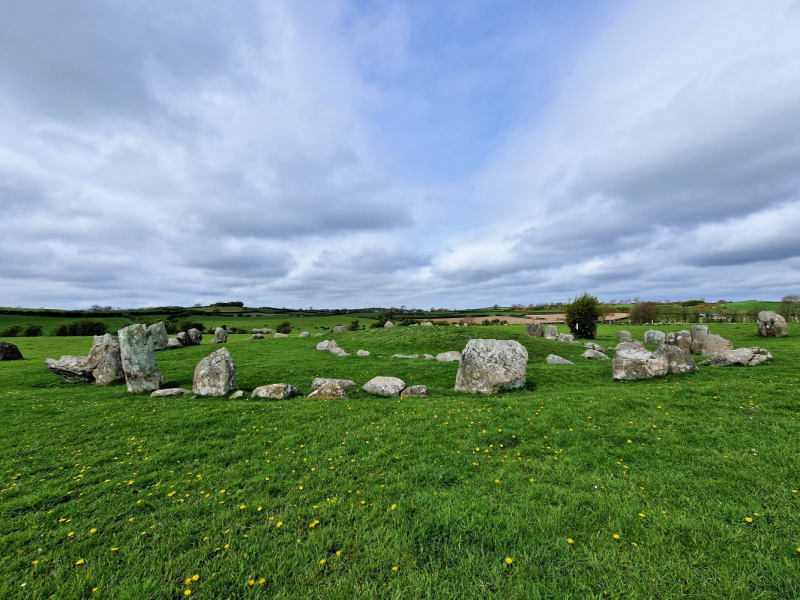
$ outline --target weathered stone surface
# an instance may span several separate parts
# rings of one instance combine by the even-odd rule
[[[617,334],[617,342],[630,342],[632,341],[632,337],[630,331],[624,330],[620,330]]]
[[[542,323],[532,323],[527,325],[526,330],[526,334],[536,337],[544,337],[544,329]]]
[[[661,344],[665,342],[666,336],[664,332],[657,330],[649,330],[645,333],[644,340],[646,344]]]
[[[349,399],[344,389],[333,382],[329,382],[320,388],[313,391],[308,397],[310,399]]]
[[[310,332],[306,332],[301,332],[298,337],[304,338],[311,337],[311,336]]]
[[[287,338],[290,336],[287,334],[279,333],[275,333],[273,337],[276,338]]]
[[[329,350],[330,345],[332,342],[329,340],[324,340],[316,345],[316,349],[321,351],[325,351]],[[333,342],[335,345],[335,341]]]
[[[391,328],[395,326],[395,325],[393,322],[389,321],[387,321],[384,326],[384,328]]]
[[[419,327],[419,324],[417,323],[412,323],[407,326],[411,327]]]
[[[231,400],[243,398],[245,396],[245,392],[242,390],[238,390],[229,396]]]
[[[62,376],[66,382],[73,383],[83,383],[93,381],[93,375],[92,370],[86,367],[87,357],[81,356],[63,356],[57,360],[46,358],[45,363],[50,371],[55,374]]]
[[[190,394],[193,392],[182,388],[167,388],[154,391],[150,395],[151,398],[155,398],[175,396]]]
[[[553,354],[547,355],[546,362],[549,364],[559,364],[570,365],[575,364],[568,360]]]
[[[582,358],[590,360],[610,360],[609,357],[605,354],[596,350],[588,349],[582,354]]]
[[[160,351],[165,349],[169,338],[165,324],[159,320],[158,322],[151,325],[148,328],[153,340],[154,350],[156,351]]]
[[[96,367],[111,346],[118,346],[116,339],[110,334],[107,333],[100,336],[93,336],[93,344],[88,356],[86,366],[87,369],[92,370]]]
[[[327,348],[326,348],[330,353],[335,354],[339,354],[340,350],[341,350],[338,346],[337,342],[335,340],[331,340],[328,344]],[[318,347],[319,349],[319,344]]]
[[[264,335],[259,333],[255,334],[252,334],[249,340],[255,340],[264,339]]]
[[[436,360],[442,362],[459,362],[461,359],[462,353],[457,351],[449,351],[447,352],[440,353],[436,356]]]
[[[602,346],[598,344],[591,342],[586,342],[583,346],[587,349],[594,350],[605,353],[608,350]]]
[[[371,354],[370,352],[363,350],[358,350],[357,352],[357,356],[370,356]]]
[[[215,330],[214,339],[211,343],[227,343],[228,337],[228,331],[226,328],[218,327]]]
[[[355,388],[359,386],[353,381],[349,380],[328,378],[315,378],[312,382],[312,389],[318,389],[329,383],[333,382],[343,389],[351,388]]]
[[[288,384],[282,383],[278,383],[274,384],[261,386],[253,390],[251,397],[255,397],[275,399],[281,400],[282,399],[292,398],[300,395],[300,392],[294,387]]]
[[[692,336],[691,331],[685,330],[678,332],[671,332],[666,335],[664,344],[673,345],[685,350],[691,352],[692,340]]]
[[[617,346],[612,365],[613,379],[626,381],[649,379],[666,375],[669,369],[669,363],[665,354],[656,355],[646,350],[641,342],[623,342]]]
[[[419,354],[410,355],[396,354],[392,356],[392,358],[409,359],[417,359],[419,358]]]
[[[365,384],[362,389],[371,394],[386,397],[394,397],[399,395],[405,387],[405,382],[396,377],[383,377],[379,376],[372,379]]]
[[[15,344],[10,342],[0,341],[0,361],[24,360],[22,353],[19,349]]]
[[[210,396],[222,396],[238,388],[235,377],[235,364],[227,348],[221,348],[199,362],[196,367],[193,383],[193,391],[199,395]]]
[[[732,350],[733,346],[732,342],[718,335],[709,333],[707,325],[696,325],[692,327],[692,340],[691,353],[704,356],[711,356],[723,350]]]
[[[758,346],[747,348],[741,348],[733,350],[723,350],[712,356],[699,364],[703,366],[754,366],[768,360],[772,360],[772,354],[767,350]]]
[[[105,352],[95,367],[93,373],[95,381],[98,385],[104,386],[117,381],[121,381],[125,379],[125,373],[123,368],[120,348],[119,344],[115,343],[108,347]]]
[[[570,343],[575,343],[575,339],[573,335],[572,334],[560,333],[557,338],[559,342]]]
[[[333,328],[332,334],[333,333],[340,333],[349,331],[349,327],[342,325],[338,325]]]
[[[548,325],[545,331],[544,337],[549,340],[554,340],[558,339],[558,333],[557,326],[553,325]]]
[[[783,316],[777,314],[771,311],[760,311],[757,318],[758,335],[762,337],[782,337],[788,335],[788,329],[786,321]]]
[[[424,385],[416,385],[405,388],[401,393],[401,397],[426,397],[430,396],[430,391],[428,387]]]
[[[191,346],[191,340],[189,337],[187,332],[179,332],[176,336],[176,338],[180,341],[183,346]]]
[[[189,345],[195,346],[201,344],[203,336],[201,331],[195,328],[191,328],[186,332],[187,334]]]
[[[436,357],[433,355],[425,353],[424,355],[423,353],[423,358],[426,360],[435,360]]]
[[[175,337],[170,337],[165,348],[166,349],[177,349],[185,347],[179,338]]]
[[[259,333],[263,335],[271,335],[275,333],[273,329],[267,328],[256,328],[258,329],[253,329],[252,328],[251,333]]]
[[[351,355],[348,353],[343,349],[340,348],[335,351],[332,351],[332,353],[340,357],[344,357],[349,356]]]
[[[429,321],[425,321],[420,323],[420,326],[433,326],[433,323]],[[416,387],[418,386],[413,386]]]
[[[655,351],[653,355],[664,356],[668,363],[668,374],[680,374],[695,370],[697,370],[697,366],[693,358],[687,349],[674,345],[663,343]]]
[[[525,387],[528,353],[524,346],[512,340],[473,339],[468,342],[461,358],[455,386],[455,391],[490,394],[506,390],[519,389]]]
[[[124,370],[128,393],[150,392],[161,388],[162,382],[162,376],[158,368],[152,337],[145,325],[135,324],[124,328],[118,331],[122,366]]]

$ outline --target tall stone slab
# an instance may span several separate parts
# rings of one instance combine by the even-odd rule
[[[214,339],[211,343],[227,343],[228,337],[228,330],[225,328],[219,327],[215,329],[215,335]]]
[[[122,367],[124,371],[128,393],[151,392],[161,388],[163,380],[157,365],[152,335],[144,324],[134,324],[118,331]]]
[[[526,330],[526,334],[536,337],[544,337],[544,329],[541,323],[532,323],[527,325]]]
[[[222,396],[238,388],[235,376],[236,369],[235,364],[227,348],[220,348],[198,363],[195,372],[193,382],[193,392],[205,396]]]
[[[105,386],[111,383],[125,379],[125,373],[122,364],[120,346],[116,342],[108,347],[103,355],[95,367],[93,373],[95,381],[98,385]]]
[[[149,326],[148,329],[152,335],[154,348],[155,351],[160,351],[165,349],[167,345],[169,337],[164,323],[160,321]]]
[[[107,333],[100,336],[93,336],[93,344],[87,359],[86,368],[92,370],[97,366],[110,347],[114,346],[118,346],[116,339],[110,334]]]
[[[518,342],[511,340],[474,339],[469,341],[462,354],[454,390],[469,393],[494,394],[505,390],[520,389],[525,386],[528,357],[527,349]]]
[[[549,340],[558,340],[558,331],[557,326],[553,325],[548,325],[546,329],[544,337]]]

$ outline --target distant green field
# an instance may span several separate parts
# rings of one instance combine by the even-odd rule
[[[759,345],[772,350],[775,360],[753,368],[702,368],[696,374],[632,383],[612,382],[609,361],[587,361],[579,357],[584,347],[525,336],[524,326],[393,328],[298,339],[297,332],[351,321],[345,316],[290,320],[298,326],[291,338],[250,341],[248,335],[231,335],[226,346],[235,360],[241,389],[284,381],[309,394],[314,376],[349,378],[361,384],[377,374],[431,387],[430,399],[377,398],[355,389],[347,401],[273,401],[203,397],[151,399],[145,394],[128,394],[124,385],[67,384],[45,369],[43,358],[88,353],[91,338],[17,338],[26,361],[0,363],[0,535],[5,557],[0,566],[0,598],[185,598],[325,598],[734,598],[785,599],[800,596],[800,326],[790,324],[790,338],[758,339],[753,325],[711,325],[711,331],[731,338],[737,347]],[[527,389],[492,396],[454,393],[457,363],[393,359],[390,355],[459,350],[473,337],[515,339],[527,346],[529,357]],[[166,387],[190,387],[196,363],[217,348],[206,337],[202,345],[157,354]],[[323,338],[335,340],[353,356],[339,357],[314,349]],[[599,344],[613,345],[619,326],[601,326]],[[553,352],[577,364],[553,366],[544,361]],[[281,319],[240,319],[228,321],[272,325]],[[640,340],[647,327],[625,326]],[[374,356],[356,357],[357,349],[369,350]]]
[[[742,301],[740,302],[733,302],[722,305],[727,309],[735,308],[736,310],[747,311],[757,307],[760,310],[777,311],[780,306],[780,302],[768,301]]]
[[[29,323],[36,323],[43,326],[43,333],[45,336],[50,334],[51,330],[61,323],[77,320],[74,318],[52,317],[31,317],[19,315],[6,315],[0,314],[0,332],[10,326],[17,325],[23,326]],[[121,317],[105,318],[97,318],[87,317],[88,320],[94,320],[101,321],[106,324],[110,331],[116,331],[125,326],[131,324],[130,320]]]

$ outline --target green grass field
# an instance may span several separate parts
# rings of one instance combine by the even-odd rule
[[[91,338],[18,338],[25,361],[0,363],[0,533],[5,557],[0,566],[0,598],[552,598],[800,598],[800,327],[792,324],[788,339],[758,339],[753,325],[711,325],[711,331],[732,338],[736,347],[760,345],[774,352],[774,361],[752,368],[703,368],[695,374],[633,383],[612,382],[609,362],[581,360],[582,347],[524,336],[524,326],[457,328],[394,328],[301,338],[296,333],[331,321],[289,319],[300,327],[290,338],[249,341],[247,335],[232,335],[226,345],[235,360],[241,389],[284,381],[309,394],[314,376],[348,378],[362,384],[377,374],[431,387],[430,399],[380,399],[357,390],[345,401],[273,401],[200,397],[155,398],[128,394],[124,385],[67,384],[45,369],[43,358],[88,353]],[[459,350],[473,337],[517,339],[530,354],[527,389],[495,396],[467,395],[452,391],[458,364],[391,359],[390,355]],[[190,387],[196,363],[218,347],[203,345],[157,354],[166,387]],[[342,358],[314,349],[321,339],[333,339],[354,355]],[[227,325],[252,328],[273,322],[269,319],[232,319]],[[543,359],[552,352],[576,362],[574,366],[548,366]],[[601,326],[599,344],[612,345],[618,326]],[[627,326],[639,340],[647,328]],[[362,347],[374,356],[355,357]]]

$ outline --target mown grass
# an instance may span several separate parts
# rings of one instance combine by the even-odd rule
[[[776,360],[753,368],[703,369],[696,374],[635,383],[613,383],[609,363],[581,360],[582,347],[526,337],[522,326],[462,328],[394,328],[329,335],[354,356],[340,358],[314,349],[323,337],[249,340],[247,335],[231,336],[227,346],[236,361],[239,385],[245,389],[276,382],[289,382],[308,394],[313,376],[349,378],[362,384],[375,375],[399,376],[409,384],[425,383],[434,391],[429,399],[383,399],[355,390],[348,401],[293,400],[280,402],[193,397],[156,399],[127,393],[124,385],[101,387],[65,383],[44,368],[44,357],[88,353],[90,338],[24,338],[16,340],[27,360],[0,364],[0,469],[0,532],[5,558],[0,567],[0,598],[184,598],[268,598],[788,598],[800,596],[800,468],[800,328],[790,324],[791,338],[757,339],[754,325],[710,326],[740,346],[761,345],[773,351]],[[495,396],[472,396],[452,392],[458,364],[390,359],[390,355],[458,350],[472,337],[511,338],[525,343],[530,355],[527,389]],[[190,386],[195,364],[217,347],[206,345],[157,354],[166,386]],[[575,366],[550,366],[543,361],[552,352],[576,362]],[[599,343],[610,345],[619,327],[603,326]],[[374,352],[372,357],[355,357],[359,347]],[[639,340],[647,328],[628,326]]]

